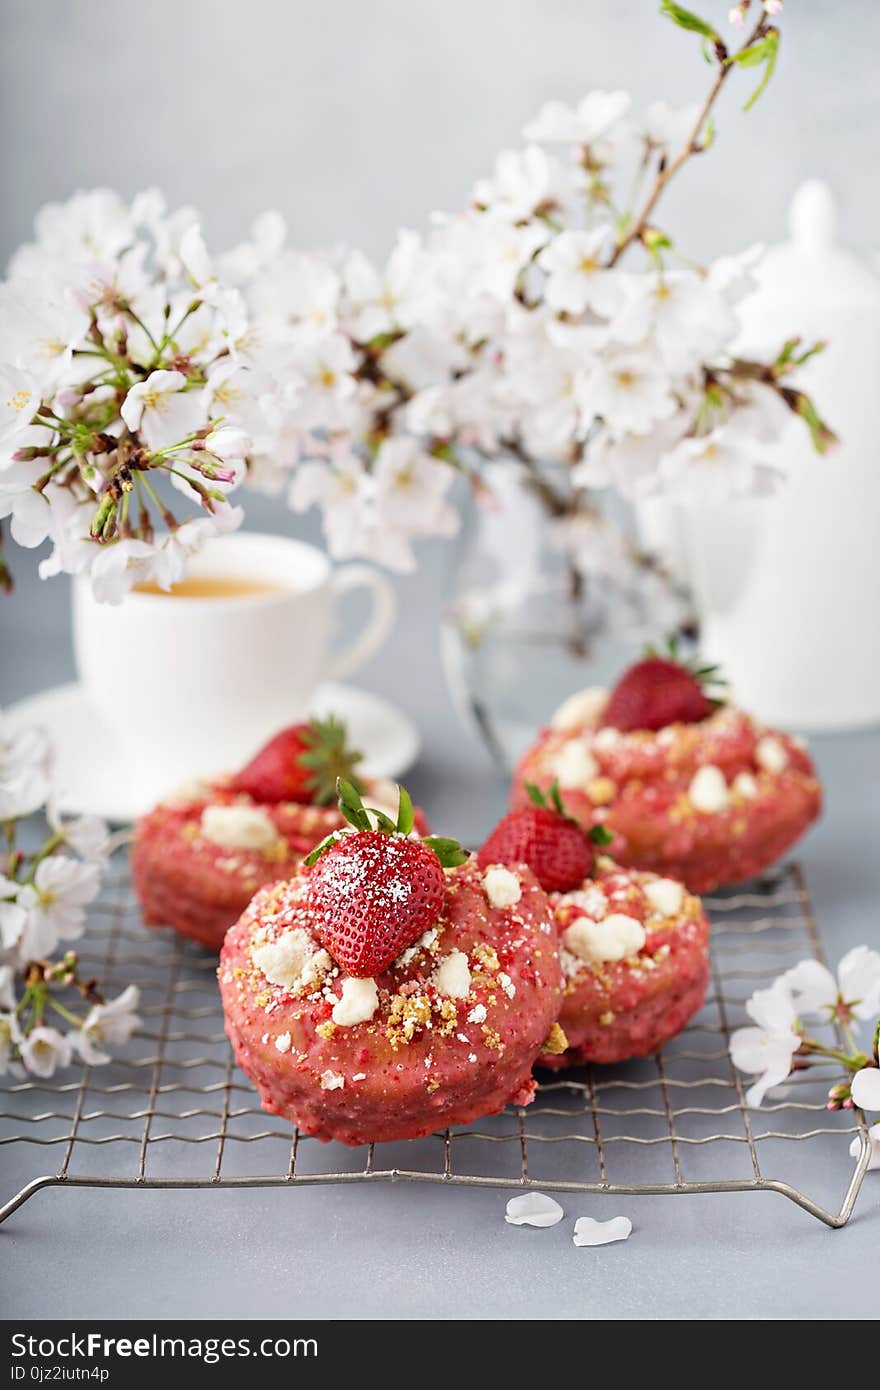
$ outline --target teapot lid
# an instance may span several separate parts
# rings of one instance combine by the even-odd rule
[[[818,179],[810,179],[800,185],[793,197],[789,212],[790,239],[767,249],[755,272],[760,285],[756,298],[769,294],[775,299],[791,299],[802,301],[806,291],[813,303],[841,305],[841,301],[856,301],[861,309],[880,304],[880,282],[870,269],[850,251],[836,246],[837,215],[834,197],[827,183]]]

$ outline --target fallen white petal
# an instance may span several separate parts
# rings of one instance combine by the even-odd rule
[[[558,1202],[542,1193],[531,1192],[511,1198],[507,1204],[505,1218],[507,1223],[519,1226],[526,1225],[541,1228],[547,1228],[555,1225],[562,1220],[564,1214],[563,1209]]]
[[[624,1216],[618,1216],[604,1222],[598,1221],[591,1217],[583,1216],[576,1220],[573,1238],[574,1246],[597,1246],[628,1239],[632,1231],[632,1221]]]

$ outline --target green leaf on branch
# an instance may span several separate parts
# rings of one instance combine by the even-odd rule
[[[821,418],[809,397],[802,393],[798,393],[797,412],[804,420],[810,433],[813,445],[818,453],[824,454],[835,447],[838,441],[836,436]]]
[[[738,65],[744,68],[763,66],[764,70],[760,83],[744,106],[745,112],[752,108],[765,90],[773,74],[778,57],[780,35],[777,29],[771,28],[764,37],[734,54],[728,59],[729,63]]]
[[[660,12],[678,26],[688,31],[697,33],[716,44],[720,42],[720,37],[715,29],[707,21],[671,0],[661,0]]]

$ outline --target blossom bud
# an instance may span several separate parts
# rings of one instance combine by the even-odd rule
[[[17,449],[12,456],[13,460],[17,462],[29,462],[49,455],[49,451],[44,449],[30,446]]]
[[[111,532],[117,509],[117,501],[109,488],[101,499],[92,519],[90,530],[91,539],[98,540],[107,538]]]

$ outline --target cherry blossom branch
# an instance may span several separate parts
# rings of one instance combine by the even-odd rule
[[[662,160],[653,186],[638,218],[616,247],[609,262],[612,268],[633,243],[642,240],[648,228],[651,215],[667,185],[691,157],[705,149],[699,138],[714,105],[738,58],[754,44],[766,36],[770,28],[766,13],[762,10],[759,21],[736,54],[730,56],[722,40],[715,35],[714,45],[719,67],[711,87],[700,109],[691,131],[680,152],[669,162]]]

